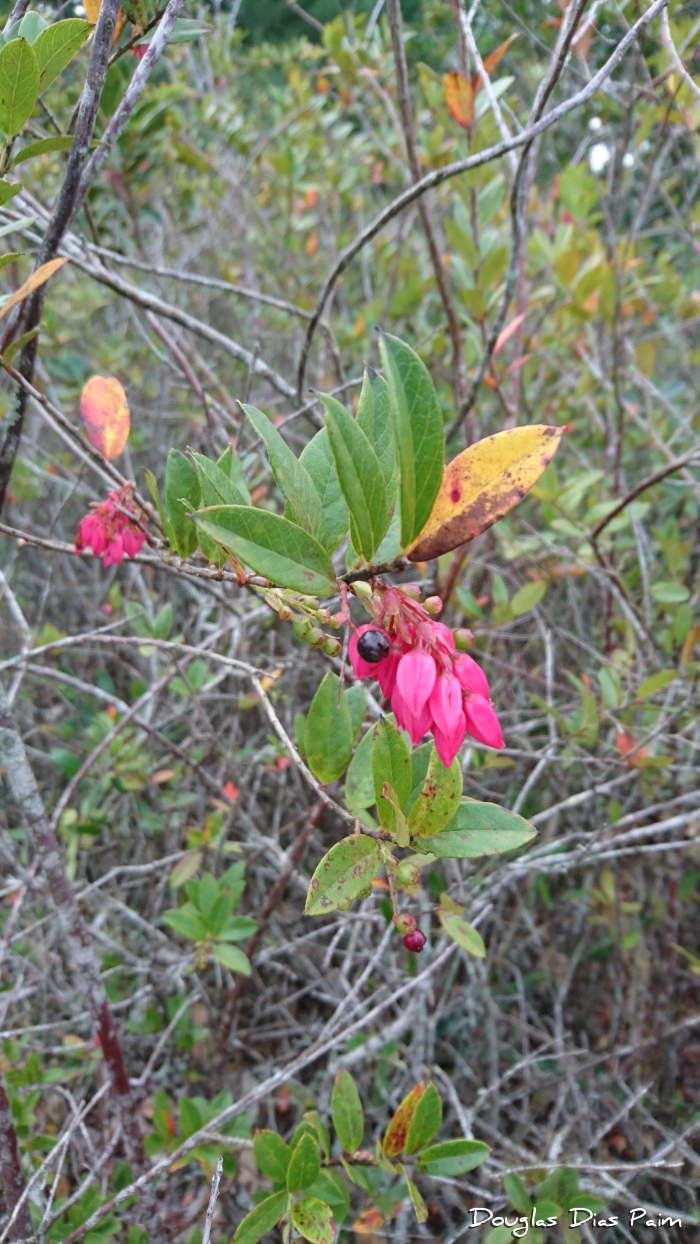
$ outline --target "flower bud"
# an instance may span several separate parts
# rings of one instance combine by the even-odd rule
[[[420,870],[415,864],[405,859],[399,866],[397,872],[397,879],[402,885],[413,886],[417,885],[420,880]]]
[[[424,602],[424,607],[427,613],[434,616],[438,615],[442,612],[443,606],[442,600],[438,595],[434,595],[427,598]]]
[[[417,923],[414,917],[408,913],[402,913],[394,916],[394,923],[399,934],[404,935],[413,933],[417,928]]]
[[[402,590],[405,594],[415,600],[420,600],[421,590],[419,585],[410,583],[403,586]]]
[[[318,623],[323,624],[327,624],[330,620],[330,611],[326,608],[322,608],[317,611],[316,616]]]
[[[459,628],[454,631],[455,646],[458,651],[465,651],[471,648],[473,644],[473,633],[467,628]]]
[[[369,600],[372,596],[372,589],[368,583],[363,581],[357,581],[352,584],[351,589],[354,594],[359,597],[363,597]]]
[[[300,599],[300,604],[306,608],[316,611],[319,607],[319,602],[317,598],[309,596],[302,596]]]
[[[286,622],[291,620],[293,616],[292,610],[287,605],[283,605],[279,610],[279,616],[281,620]]]
[[[310,620],[306,618],[303,618],[296,621],[293,626],[293,633],[301,640],[305,640],[312,627]]]
[[[338,640],[331,638],[327,638],[323,646],[323,650],[326,655],[330,657],[336,657],[340,655],[341,649],[341,645]]]
[[[311,646],[315,648],[319,648],[323,647],[327,639],[327,637],[324,631],[317,627],[312,626],[306,637],[306,642]]]

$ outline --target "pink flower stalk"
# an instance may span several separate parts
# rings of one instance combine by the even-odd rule
[[[433,734],[437,752],[444,765],[449,767],[462,744],[465,734],[488,746],[499,749],[504,746],[500,724],[491,703],[488,681],[483,671],[470,656],[455,651],[454,636],[448,627],[433,619],[412,593],[400,588],[375,585],[371,607],[377,622],[361,625],[351,636],[348,653],[356,678],[376,678],[385,697],[389,698],[398,725],[407,731],[415,745],[429,729]]]
[[[133,484],[129,483],[109,494],[103,503],[91,503],[91,511],[81,520],[76,534],[75,551],[78,555],[84,548],[91,547],[94,556],[102,556],[103,567],[121,563],[124,557],[133,557],[139,552],[146,538],[138,523],[132,500]]]

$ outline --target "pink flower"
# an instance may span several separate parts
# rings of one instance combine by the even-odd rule
[[[477,741],[494,748],[501,749],[504,745],[500,724],[495,712],[488,699],[478,694],[473,694],[464,698],[464,712],[466,720],[466,732]]]
[[[434,620],[411,590],[375,584],[370,609],[377,621],[358,627],[349,642],[349,657],[357,678],[377,678],[385,698],[389,698],[398,726],[408,732],[415,745],[431,729],[436,749],[443,764],[450,767],[467,733],[478,742],[496,748],[504,747],[500,724],[490,701],[489,683],[483,671],[472,657],[456,652],[454,637],[448,626]],[[362,636],[374,632],[361,646],[364,656],[359,649]]]
[[[91,511],[80,522],[76,535],[75,552],[80,553],[84,548],[91,547],[94,556],[102,556],[104,567],[122,562],[124,556],[133,557],[139,552],[146,538],[145,534],[138,524],[138,518],[133,508],[133,484],[129,483],[109,494],[105,502],[92,504]]]
[[[399,662],[396,679],[396,685],[409,713],[416,717],[420,716],[430,696],[436,681],[437,672],[434,658],[426,652],[413,651],[403,655]]]
[[[465,654],[459,654],[454,662],[454,672],[462,687],[466,691],[472,691],[489,700],[489,686],[487,678],[483,671],[471,657]]]

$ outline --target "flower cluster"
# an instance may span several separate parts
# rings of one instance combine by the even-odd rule
[[[408,732],[415,745],[429,729],[433,733],[436,749],[444,765],[451,764],[466,734],[481,743],[496,748],[504,747],[500,724],[490,701],[488,681],[483,671],[469,655],[456,652],[454,635],[447,626],[431,618],[425,607],[405,589],[376,585],[367,604],[377,622],[358,627],[349,642],[349,656],[357,678],[376,678],[385,697],[389,698],[398,725]]]
[[[85,547],[91,547],[95,556],[102,555],[103,567],[122,562],[124,556],[133,557],[139,552],[146,538],[138,523],[132,500],[133,484],[129,483],[111,493],[103,503],[91,503],[91,511],[80,522],[76,535],[75,552],[80,553]]]

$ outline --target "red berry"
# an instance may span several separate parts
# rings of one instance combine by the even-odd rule
[[[426,942],[426,936],[417,928],[413,931],[406,934],[403,938],[403,943],[407,950],[417,953],[421,952]]]
[[[407,913],[402,913],[394,917],[394,924],[400,934],[410,935],[414,933],[417,928],[417,923],[414,917]]]

